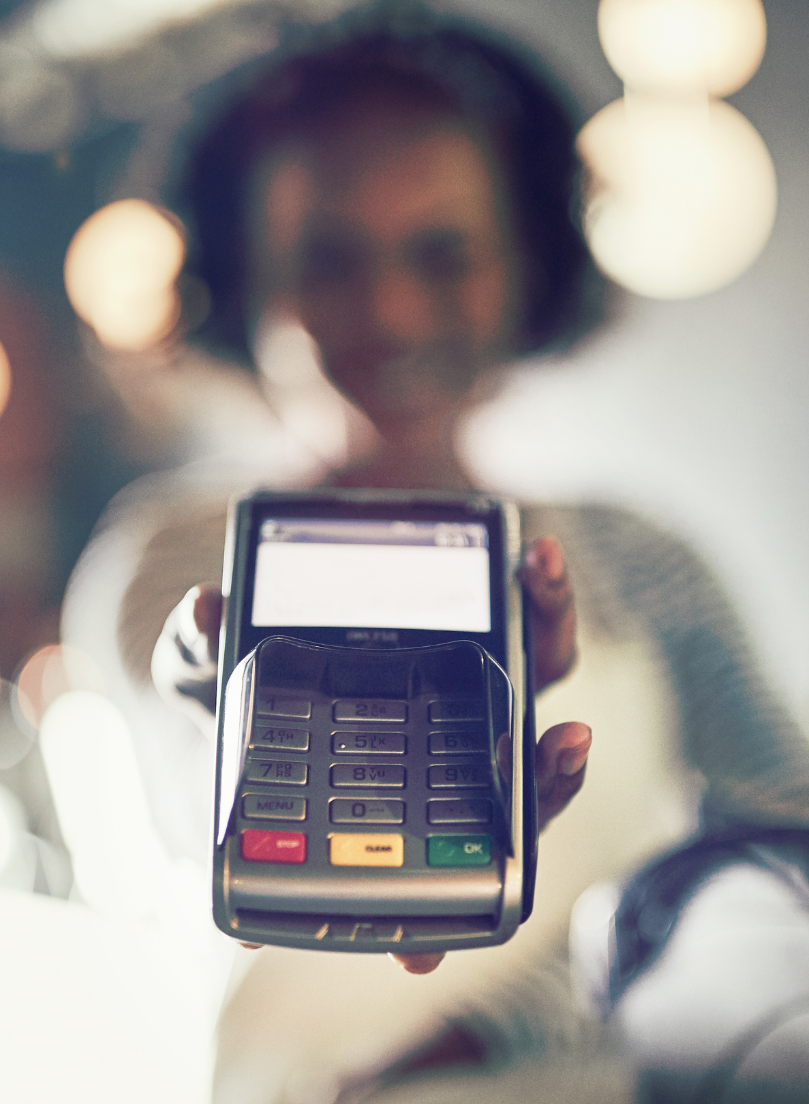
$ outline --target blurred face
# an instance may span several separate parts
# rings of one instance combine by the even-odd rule
[[[518,283],[510,222],[503,191],[487,149],[458,121],[383,104],[276,152],[262,174],[256,201],[264,234],[256,261],[256,277],[267,299],[294,311],[319,344],[326,369],[338,387],[370,416],[382,431],[428,416],[447,414],[462,408],[479,373],[507,353],[513,335]]]

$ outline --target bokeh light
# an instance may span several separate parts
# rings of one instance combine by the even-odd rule
[[[727,284],[746,270],[766,244],[774,221],[777,199],[775,172],[765,144],[753,126],[740,113],[722,101],[699,105],[632,96],[609,104],[586,124],[579,137],[579,149],[593,180],[585,215],[585,234],[597,263],[606,274],[634,292],[656,298],[678,298],[704,294]]]
[[[185,256],[185,239],[175,220],[144,200],[128,199],[110,204],[91,215],[75,234],[67,252],[64,271],[66,291],[74,310],[95,332],[100,342],[110,348],[129,351],[143,351],[159,344],[172,332],[180,315],[180,301],[175,284]]]
[[[37,857],[36,845],[28,832],[27,819],[24,808],[18,797],[8,787],[0,785],[0,886],[13,888],[28,892],[32,892],[36,875]]]
[[[20,725],[17,715],[19,711],[17,697],[17,688],[11,683],[0,678],[0,770],[9,769],[25,758],[34,745],[37,730],[26,720]]]
[[[11,368],[8,356],[1,342],[0,344],[0,414],[1,416],[8,403],[10,396],[12,379],[11,372]]]
[[[50,52],[58,56],[84,55],[89,52],[107,50],[127,40],[147,33],[156,26],[188,18],[204,10],[221,4],[223,0],[138,0],[137,4],[128,0],[106,0],[102,5],[89,0],[46,0],[36,6],[32,14],[32,29],[36,40]]]
[[[320,460],[338,467],[372,449],[378,441],[375,429],[365,415],[342,395],[324,373],[317,345],[303,326],[292,316],[267,311],[257,327],[254,350],[261,379],[273,409],[282,424]]]
[[[627,86],[635,90],[663,89],[667,92],[695,92],[724,97],[744,85],[759,66],[766,45],[766,22],[761,0],[601,0],[598,13],[599,36],[608,61]]]
[[[69,646],[53,644],[40,648],[25,661],[17,676],[12,696],[12,704],[18,722],[23,729],[37,731],[47,708],[63,694],[74,689],[88,689],[96,691],[103,689],[102,677],[95,662],[78,649]]]
[[[72,856],[76,886],[86,904],[108,915],[146,917],[155,914],[167,875],[166,860],[152,829],[124,716],[106,697],[90,691],[71,691],[58,697],[47,709],[41,724],[40,745],[63,837]]]

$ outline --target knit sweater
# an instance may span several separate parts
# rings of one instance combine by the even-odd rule
[[[303,1067],[329,1078],[387,1058],[462,1009],[481,1009],[482,994],[506,993],[564,942],[573,901],[592,883],[614,880],[705,824],[714,827],[742,823],[809,826],[809,745],[762,680],[734,613],[702,563],[682,542],[626,511],[602,506],[530,506],[522,512],[525,539],[553,533],[564,546],[580,612],[579,659],[575,672],[537,698],[538,732],[561,720],[579,719],[593,725],[594,742],[583,792],[541,836],[536,904],[533,915],[508,945],[450,956],[435,975],[411,980],[377,956],[345,956],[275,949],[253,972],[274,991],[310,992],[307,1033],[287,1004],[268,1000],[251,1008],[257,1054],[271,1054],[288,1069]],[[103,673],[108,692],[127,718],[153,819],[170,853],[204,862],[208,844],[213,743],[211,723],[200,709],[195,719],[172,710],[156,693],[150,679],[150,658],[166,617],[192,585],[221,580],[227,499],[247,489],[249,478],[209,480],[181,473],[148,478],[125,490],[112,505],[73,575],[64,609],[64,639],[90,654]],[[510,1000],[485,996],[486,1013],[501,1037],[523,1051],[512,1026],[527,1019]],[[547,1027],[538,1001],[529,1037],[541,1038]]]

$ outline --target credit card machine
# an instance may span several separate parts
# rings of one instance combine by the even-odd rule
[[[307,494],[257,493],[234,504],[229,524],[224,581],[225,609],[220,653],[213,847],[213,913],[219,928],[242,941],[329,950],[422,953],[496,944],[508,940],[531,911],[536,862],[533,696],[523,631],[522,590],[514,575],[520,556],[519,514],[514,506],[485,496],[447,497],[420,492],[320,491]]]

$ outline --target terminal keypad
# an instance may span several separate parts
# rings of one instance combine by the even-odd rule
[[[255,704],[238,804],[241,858],[246,861],[283,864],[320,862],[329,867],[394,867],[423,868],[486,865],[492,861],[492,840],[497,820],[491,758],[483,700],[427,694],[406,700],[328,698],[312,692],[302,698],[262,688]]]

